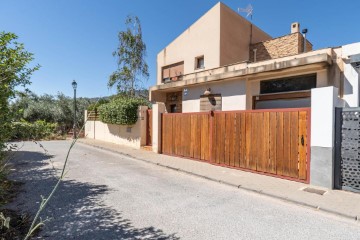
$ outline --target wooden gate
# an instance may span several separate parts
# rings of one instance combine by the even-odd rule
[[[162,153],[207,161],[214,164],[247,170],[304,182],[309,182],[310,136],[310,108],[290,109],[265,110],[221,112],[172,114],[163,114],[162,129]]]
[[[207,113],[186,113],[180,114],[174,113],[176,114],[163,114],[162,119],[162,153],[170,155],[174,155],[208,161],[210,160],[210,115]]]
[[[152,146],[152,110],[147,110],[147,124],[146,128],[147,132],[146,133],[146,145],[148,146]]]

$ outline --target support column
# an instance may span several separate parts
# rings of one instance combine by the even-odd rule
[[[338,97],[338,89],[333,87],[325,87],[323,88],[316,88],[311,90],[311,150],[310,173],[310,184],[312,185],[324,187],[331,189],[334,187],[334,149],[335,127],[335,108],[340,103]]]
[[[158,104],[153,104],[152,113],[152,146],[153,152],[158,153],[162,152],[161,151],[161,134],[162,136],[161,128],[161,114],[165,112],[165,104],[163,103],[156,103]]]
[[[145,146],[147,141],[147,130],[148,132],[147,125],[147,113],[148,107],[146,106],[139,106],[139,111],[140,129],[140,146]]]

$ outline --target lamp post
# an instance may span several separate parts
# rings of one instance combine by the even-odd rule
[[[72,86],[74,90],[74,116],[73,131],[73,138],[76,139],[76,94],[77,82],[74,80],[73,79]]]

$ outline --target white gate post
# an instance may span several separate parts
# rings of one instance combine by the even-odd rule
[[[140,129],[140,146],[144,146],[146,145],[147,137],[147,130],[148,132],[147,125],[147,113],[148,107],[146,106],[139,106],[139,111]]]
[[[153,152],[158,153],[162,152],[161,151],[161,134],[162,136],[161,128],[162,130],[161,123],[162,125],[161,118],[161,114],[165,112],[165,107],[164,103],[158,103],[152,105],[152,148]]]
[[[335,130],[335,107],[339,106],[340,100],[338,97],[338,88],[332,87],[315,88],[311,90],[311,149],[310,172],[310,184],[312,185],[325,187],[331,189],[334,187],[334,152]]]

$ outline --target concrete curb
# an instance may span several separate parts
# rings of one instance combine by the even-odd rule
[[[280,196],[265,192],[263,190],[259,190],[245,187],[240,185],[235,184],[210,177],[196,173],[184,170],[179,168],[175,168],[170,166],[140,158],[104,147],[94,145],[79,141],[78,143],[84,144],[84,145],[96,148],[107,151],[130,158],[134,160],[140,161],[154,165],[166,168],[172,170],[180,172],[193,176],[201,178],[215,182],[247,191],[280,200],[290,203],[309,208],[322,212],[330,214],[350,220],[357,222],[360,220],[360,216],[346,214],[336,211],[311,204],[292,199],[285,197]]]

